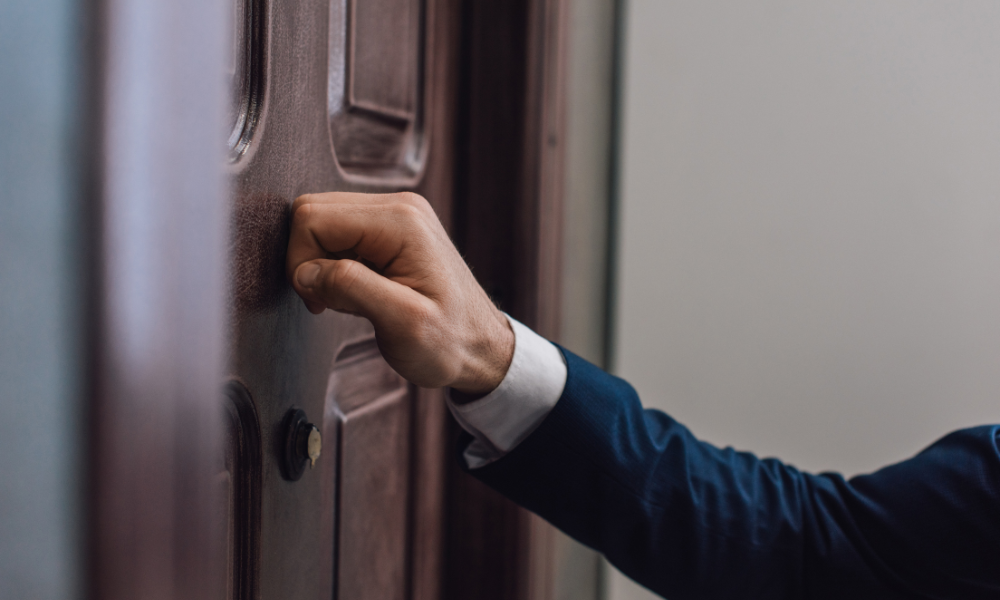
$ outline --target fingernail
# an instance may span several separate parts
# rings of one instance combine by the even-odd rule
[[[298,284],[302,287],[311,289],[315,284],[319,275],[321,268],[318,264],[309,264],[299,268],[296,277]]]

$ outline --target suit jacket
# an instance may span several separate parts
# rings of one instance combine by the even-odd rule
[[[492,464],[471,471],[473,475],[583,543],[599,551],[629,577],[668,599],[875,599],[918,598],[977,600],[1000,598],[1000,426],[986,426],[952,432],[909,460],[848,480],[835,473],[807,474],[781,462],[698,441],[685,427],[660,411],[643,409],[633,387],[564,350],[569,374],[561,399],[539,427],[507,455]],[[459,449],[460,454],[471,438],[466,436]]]

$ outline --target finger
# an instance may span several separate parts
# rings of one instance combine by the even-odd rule
[[[369,319],[378,328],[393,330],[421,321],[426,312],[432,308],[429,300],[407,286],[392,281],[378,274],[359,262],[351,260],[337,260],[319,259],[304,263],[294,272],[293,285],[313,313],[321,312],[323,308],[359,315]]]
[[[314,193],[302,195],[296,198],[292,205],[291,209],[293,214],[301,206],[307,204],[364,204],[381,203],[379,197],[385,195],[379,194],[373,194],[350,192],[328,192],[324,193]]]
[[[411,192],[400,192],[384,194],[375,194],[351,192],[326,192],[322,193],[303,194],[294,200],[292,207],[292,212],[305,204],[353,204],[374,205],[398,203],[407,203],[416,205],[429,204],[420,196]]]
[[[404,203],[364,204],[334,204],[314,203],[301,205],[293,215],[287,258],[289,276],[304,262],[328,257],[332,254],[352,250],[360,257],[371,262],[380,269],[398,256],[405,244],[418,244],[426,240],[430,225],[420,209]]]

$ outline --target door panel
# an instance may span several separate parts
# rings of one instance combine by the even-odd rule
[[[449,101],[447,71],[423,70],[425,56],[433,56],[447,69],[453,32],[434,19],[439,1],[406,0],[342,1],[300,3],[235,0],[238,9],[252,13],[263,31],[242,37],[248,48],[234,50],[236,57],[263,57],[258,100],[252,99],[254,84],[240,84],[239,73],[254,77],[253,67],[234,67],[233,106],[249,112],[241,135],[249,136],[244,147],[234,146],[231,166],[233,230],[232,239],[229,371],[246,385],[260,423],[259,599],[379,599],[430,598],[423,591],[440,589],[443,436],[416,436],[415,431],[443,431],[444,413],[439,392],[416,392],[385,363],[378,351],[371,325],[364,319],[332,312],[311,316],[286,281],[284,258],[291,202],[302,193],[336,190],[383,192],[413,188],[433,201],[438,212],[448,215],[452,179],[450,126],[435,118]],[[294,482],[284,478],[280,467],[286,441],[282,420],[292,406],[301,409],[322,435],[320,458]],[[412,549],[418,544],[425,551],[417,564]],[[427,522],[418,528],[413,519],[417,513]]]
[[[406,589],[408,510],[411,487],[412,417],[413,403],[406,382],[384,362],[373,339],[368,338],[347,345],[337,354],[329,380],[326,399],[326,420],[328,428],[337,430],[337,521],[340,525],[336,541],[338,598],[367,599],[402,599]]]
[[[424,110],[426,86],[423,65],[428,43],[433,37],[427,35],[427,12],[424,0],[330,0],[329,127],[336,160],[343,176],[352,181],[402,185],[412,185],[418,182],[425,160]]]
[[[338,554],[338,597],[362,600],[402,600],[406,590],[407,512],[410,483],[409,471],[411,402],[406,387],[362,406],[343,417],[341,443]]]

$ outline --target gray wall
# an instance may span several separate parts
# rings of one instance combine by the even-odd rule
[[[616,0],[569,0],[569,38],[567,80],[564,232],[561,343],[586,359],[600,365],[605,362],[606,306],[608,278],[608,205],[612,142],[612,117]]]
[[[83,97],[75,80],[78,50],[76,2],[72,0],[0,0],[0,305],[0,598],[39,600],[81,598],[78,544],[79,470],[81,461],[78,422],[78,403],[80,396],[79,333],[75,328],[77,311],[85,295],[75,277],[81,267],[77,207],[79,183],[74,166],[75,118]]]
[[[921,0],[837,1],[631,0],[627,18],[619,255],[617,260],[615,370],[635,384],[646,404],[667,410],[708,441],[777,456],[808,470],[835,469],[852,475],[907,457],[951,429],[1000,420],[1000,34],[1000,4],[992,0],[949,2]],[[646,593],[616,574],[611,577],[612,600],[647,598]]]

